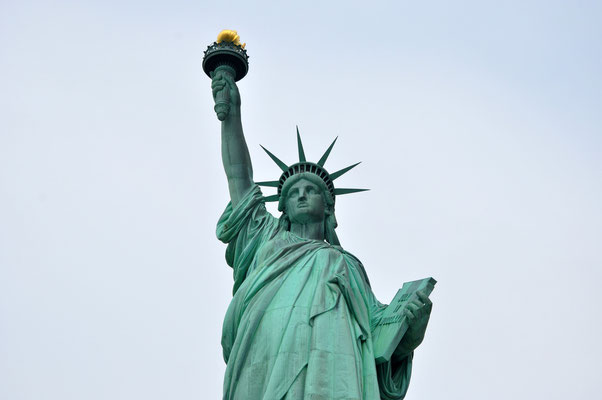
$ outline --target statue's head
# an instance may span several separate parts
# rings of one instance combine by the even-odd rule
[[[308,221],[315,222],[323,220],[329,215],[334,213],[334,200],[322,179],[311,173],[300,173],[288,179],[283,186],[279,203],[279,209],[288,215],[289,219],[293,222],[304,223]]]
[[[281,223],[285,229],[290,229],[291,223],[296,223],[303,224],[311,222],[321,222],[324,226],[324,235],[326,240],[332,244],[339,244],[338,240],[334,231],[337,225],[336,219],[334,213],[334,199],[323,180],[318,176],[312,173],[299,173],[289,178],[283,185],[279,201],[279,210],[282,211]]]
[[[323,221],[324,225],[325,240],[334,245],[340,245],[335,233],[337,224],[334,212],[335,196],[363,191],[368,189],[335,188],[333,181],[359,164],[357,163],[330,174],[325,170],[324,165],[336,141],[336,138],[316,163],[306,161],[305,152],[297,128],[297,137],[299,157],[299,162],[288,166],[268,150],[263,148],[270,157],[283,171],[278,180],[274,181],[256,182],[261,186],[277,187],[277,194],[265,197],[263,201],[278,201],[278,210],[283,213],[280,221],[283,228],[289,230],[291,222],[295,223],[318,222]]]

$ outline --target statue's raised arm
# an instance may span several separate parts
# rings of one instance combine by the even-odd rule
[[[228,91],[230,103],[229,111],[221,124],[222,158],[223,163],[228,182],[229,191],[232,204],[234,207],[250,188],[253,184],[253,173],[252,166],[248,149],[243,132],[241,117],[241,102],[239,90],[231,75],[219,70],[212,74],[212,88],[214,99],[223,91]]]
[[[240,113],[241,105],[240,95],[235,82],[241,79],[248,73],[248,58],[245,48],[245,43],[240,43],[240,38],[236,31],[230,30],[224,30],[219,33],[216,42],[210,45],[204,53],[203,62],[203,70],[212,78],[212,88],[216,114],[221,123],[222,139],[222,158],[227,178],[232,205],[236,206],[247,192],[253,185],[253,176],[252,167],[248,150],[243,133]]]

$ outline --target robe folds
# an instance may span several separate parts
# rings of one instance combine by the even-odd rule
[[[223,400],[279,400],[283,399],[356,400],[403,399],[407,390],[411,374],[412,354],[398,360],[376,365],[373,352],[372,330],[386,307],[377,301],[373,294],[361,262],[339,246],[332,246],[326,242],[301,238],[279,227],[279,220],[266,211],[260,189],[255,185],[234,209],[229,203],[218,223],[216,236],[227,244],[226,261],[233,268],[234,278],[233,298],[225,316],[222,338],[223,355],[227,365],[224,382]]]

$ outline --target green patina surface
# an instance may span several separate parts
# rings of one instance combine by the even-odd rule
[[[402,399],[407,392],[411,373],[413,352],[423,339],[432,306],[428,296],[435,280],[429,279],[405,285],[389,308],[375,299],[362,263],[341,247],[336,235],[335,198],[338,194],[354,193],[360,189],[336,189],[332,181],[352,167],[330,174],[323,167],[333,145],[317,163],[308,163],[298,135],[299,162],[290,167],[268,152],[283,171],[279,181],[263,182],[266,186],[277,187],[278,194],[266,198],[253,180],[253,172],[240,117],[240,94],[235,83],[235,69],[217,67],[211,71],[213,95],[222,132],[222,157],[231,199],[218,223],[216,236],[227,244],[226,259],[234,274],[233,298],[224,321],[222,343],[226,369],[223,398],[228,400],[251,399],[366,399]],[[265,210],[265,200],[278,200],[282,214],[278,219]]]

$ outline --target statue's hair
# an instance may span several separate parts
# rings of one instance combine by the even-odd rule
[[[292,185],[302,179],[305,179],[313,183],[319,187],[325,202],[326,208],[324,226],[324,232],[325,240],[332,245],[341,245],[335,231],[337,224],[334,207],[334,199],[323,180],[319,177],[312,173],[299,173],[287,179],[282,188],[278,206],[278,210],[282,212],[280,219],[279,225],[282,229],[289,230],[291,224],[290,219],[286,213],[286,202],[288,195],[288,193]]]

